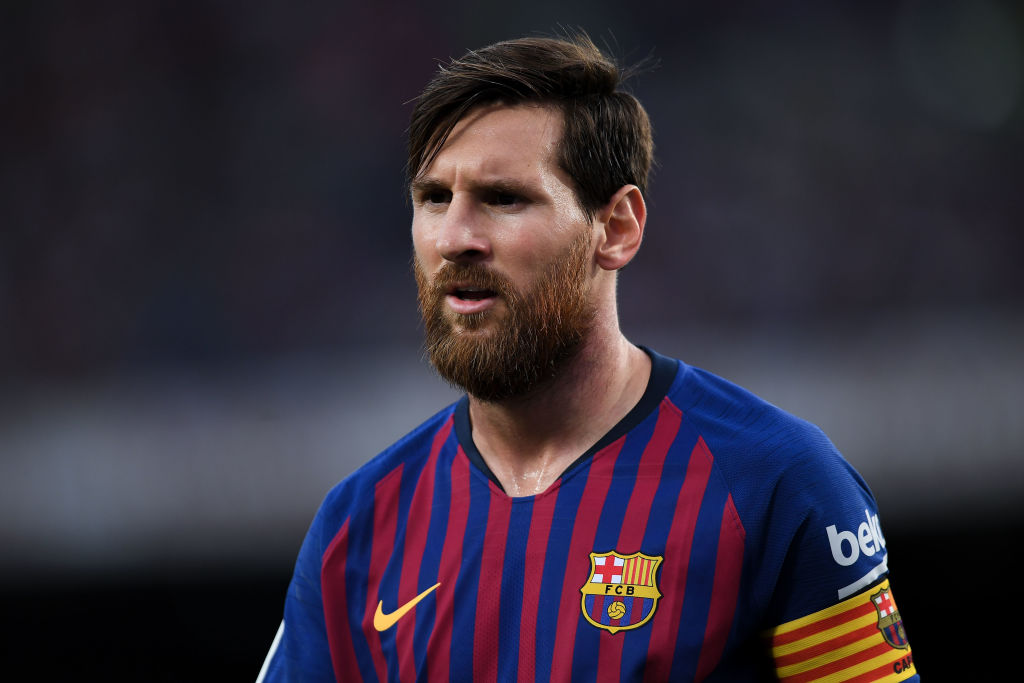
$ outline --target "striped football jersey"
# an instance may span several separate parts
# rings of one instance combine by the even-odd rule
[[[888,582],[887,552],[874,498],[860,475],[846,462],[820,430],[712,374],[646,350],[654,362],[650,382],[639,405],[544,492],[530,497],[508,497],[473,444],[467,398],[446,408],[340,483],[327,495],[303,543],[286,597],[283,623],[260,676],[264,681],[745,681],[918,680],[909,646]]]

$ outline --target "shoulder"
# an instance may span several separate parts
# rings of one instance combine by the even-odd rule
[[[886,571],[885,546],[878,519],[877,503],[864,479],[817,426],[793,415],[733,383],[704,370],[682,364],[668,396],[706,445],[719,475],[729,491],[744,528],[751,553],[760,558],[755,593],[778,601],[776,619],[805,614],[839,600],[881,578]]]
[[[787,472],[797,471],[828,477],[840,469],[845,477],[848,466],[833,444],[819,427],[774,405],[735,383],[702,369],[679,362],[679,371],[668,396],[705,441],[717,464],[727,472],[740,470],[748,474],[754,472],[761,478],[777,479]]]
[[[842,509],[863,514],[863,505],[867,502],[874,506],[872,495],[865,481],[819,427],[776,406],[734,383],[709,372],[680,363],[680,369],[669,396],[707,445],[717,468],[726,481],[740,511],[763,519],[766,505],[782,506],[798,519],[810,514],[827,514],[829,510]]]

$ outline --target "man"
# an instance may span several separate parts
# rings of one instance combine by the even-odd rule
[[[409,166],[415,270],[431,362],[444,378],[468,392],[338,485],[326,498],[300,550],[280,630],[259,678],[269,681],[791,680],[917,680],[917,673],[887,579],[886,548],[869,488],[818,429],[705,372],[630,343],[618,328],[616,275],[638,252],[646,220],[644,196],[653,147],[647,115],[635,98],[618,90],[621,72],[586,38],[513,40],[475,51],[440,69],[417,101],[410,129]]]

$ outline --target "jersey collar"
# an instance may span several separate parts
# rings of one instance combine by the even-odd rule
[[[574,462],[561,474],[560,478],[591,458],[595,454],[627,433],[643,421],[651,412],[655,410],[667,393],[675,378],[678,370],[678,361],[661,355],[646,347],[639,347],[651,358],[652,364],[651,374],[644,394],[628,414]],[[454,416],[454,426],[459,443],[472,464],[502,491],[504,490],[497,478],[486,464],[473,441],[469,410],[468,396],[463,396],[456,405]]]

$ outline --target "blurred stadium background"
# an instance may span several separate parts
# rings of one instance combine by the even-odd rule
[[[499,39],[582,27],[627,64],[653,55],[659,65],[632,83],[656,125],[657,160],[645,248],[621,278],[622,323],[632,338],[734,380],[823,427],[874,488],[880,503],[896,593],[918,662],[930,680],[970,680],[1003,671],[999,615],[1018,602],[1014,548],[1024,537],[1024,310],[1024,235],[1024,9],[1010,1],[713,3],[524,2],[488,6],[467,2],[333,2],[44,0],[4,4],[0,12],[2,154],[0,181],[0,602],[6,662],[28,680],[253,680],[275,632],[295,553],[322,497],[333,484],[454,396],[422,362],[403,189],[404,133],[412,99],[440,60]]]

